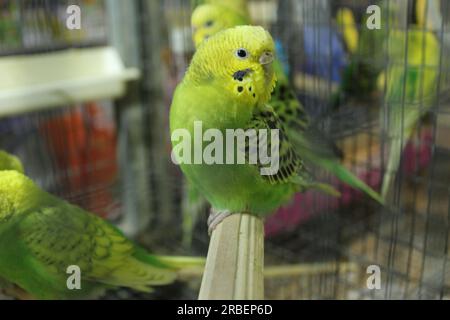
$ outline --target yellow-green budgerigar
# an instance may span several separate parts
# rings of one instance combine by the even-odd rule
[[[437,95],[440,53],[440,45],[436,35],[432,32],[416,28],[407,32],[395,29],[390,31],[387,43],[387,48],[389,64],[384,78],[386,82],[386,91],[385,98],[387,114],[383,116],[388,122],[387,133],[389,150],[387,163],[382,186],[382,196],[386,197],[389,191],[392,180],[399,165],[402,152],[416,125],[420,118],[430,110]]]
[[[316,128],[312,125],[308,116],[290,84],[280,61],[276,58],[273,63],[274,71],[278,82],[275,87],[269,104],[274,109],[284,126],[286,131],[290,131],[291,135],[291,143],[295,144],[297,151],[301,154],[304,161],[311,165],[320,167],[334,174],[337,178],[351,186],[361,190],[377,201],[381,203],[382,200],[378,193],[354,175],[340,163],[340,159],[334,145]],[[197,7],[193,13],[192,18],[192,23],[194,31],[193,39],[197,47],[211,36],[224,28],[229,28],[238,25],[244,13],[229,9],[217,4],[208,4]],[[246,21],[251,21],[248,15]],[[236,18],[232,18],[233,13]]]
[[[0,284],[5,287],[15,285],[37,299],[64,299],[96,297],[108,288],[119,287],[128,287],[139,291],[150,292],[153,286],[169,284],[175,280],[178,269],[189,266],[203,265],[205,259],[192,257],[168,257],[152,255],[126,238],[117,228],[98,217],[51,195],[42,190],[30,179],[18,171],[13,170],[18,166],[0,166]],[[81,289],[69,289],[67,285],[69,266],[78,266],[80,271]]]
[[[270,214],[281,205],[289,201],[294,193],[311,188],[338,195],[337,191],[330,186],[313,181],[305,168],[302,160],[292,144],[278,115],[268,103],[276,81],[272,65],[274,57],[274,43],[270,34],[261,27],[249,26],[238,26],[217,33],[201,44],[197,50],[182,82],[178,85],[173,98],[170,113],[170,126],[175,159],[179,162],[182,170],[189,181],[204,195],[220,218],[230,213],[245,212],[261,216]],[[252,164],[248,161],[244,164],[226,160],[230,154],[235,155],[239,153],[237,144],[232,150],[224,149],[221,154],[216,149],[218,160],[212,163],[184,161],[185,152],[190,156],[193,149],[179,153],[175,151],[185,144],[207,146],[201,137],[196,136],[196,126],[200,123],[204,129],[215,129],[225,138],[228,130],[266,130],[267,150],[279,149],[278,170],[265,175],[261,174],[262,162]],[[271,145],[272,130],[279,130],[279,144]],[[190,133],[187,142],[177,138],[178,134]],[[250,149],[248,143],[245,151],[246,159],[250,158]],[[210,229],[214,227],[219,220],[213,219],[210,224]]]

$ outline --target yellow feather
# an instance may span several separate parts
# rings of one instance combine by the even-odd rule
[[[350,9],[346,8],[342,8],[338,10],[336,18],[338,24],[342,30],[344,40],[348,49],[350,53],[354,53],[358,48],[359,34],[356,25],[355,19],[353,13]]]

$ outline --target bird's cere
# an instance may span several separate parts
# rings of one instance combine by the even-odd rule
[[[274,59],[274,55],[273,52],[269,51],[266,51],[260,56],[259,61],[262,65],[264,65],[272,63]]]
[[[232,165],[237,164],[261,164],[260,175],[272,175],[277,174],[279,167],[279,150],[280,142],[278,129],[258,129],[228,129],[222,130],[211,128],[203,131],[203,125],[202,121],[194,121],[193,137],[188,129],[181,128],[174,130],[171,135],[171,140],[174,145],[171,156],[173,162],[178,165],[181,164]]]

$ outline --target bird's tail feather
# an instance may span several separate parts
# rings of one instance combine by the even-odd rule
[[[401,150],[401,139],[394,139],[391,143],[389,150],[388,162],[385,171],[382,186],[381,193],[384,200],[388,194],[393,179],[397,170],[400,160],[402,151]]]
[[[167,285],[175,281],[177,275],[175,271],[168,268],[162,268],[134,259],[121,268],[117,269],[106,279],[102,280],[105,284],[121,287],[128,287],[140,291],[147,292],[151,292],[153,286]]]
[[[374,190],[364,182],[356,176],[345,167],[341,164],[335,161],[329,160],[331,161],[323,160],[321,162],[321,166],[333,173],[337,178],[352,187],[358,189],[362,191],[368,195],[373,199],[381,204],[384,204],[384,200],[379,193]]]
[[[206,261],[205,258],[200,257],[180,256],[157,256],[158,260],[171,268],[175,269],[179,269],[191,267],[200,267],[204,266]]]
[[[341,195],[341,193],[336,189],[332,186],[328,184],[324,183],[312,183],[309,187],[320,191],[325,193],[326,194],[336,197],[340,197]]]
[[[205,263],[205,258],[201,257],[181,256],[167,256],[155,255],[147,253],[147,251],[142,248],[138,247],[134,255],[134,257],[140,261],[153,266],[161,268],[172,269],[180,269],[195,266],[203,266]]]
[[[413,112],[404,113],[403,126],[403,134],[398,129],[391,134],[388,157],[388,161],[384,175],[383,180],[381,192],[383,199],[385,199],[390,189],[391,184],[397,170],[400,164],[402,152],[413,132],[416,123],[420,117],[420,114],[418,110],[414,110]]]
[[[354,188],[358,189],[364,192],[379,203],[384,204],[383,198],[375,191],[351,172],[344,166],[343,166],[335,156],[327,154],[324,152],[319,152],[308,145],[304,138],[300,135],[290,132],[289,136],[297,149],[302,151],[301,154],[304,160],[314,165],[324,169],[335,175],[338,179]]]

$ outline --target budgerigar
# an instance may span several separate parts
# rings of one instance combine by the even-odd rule
[[[387,114],[382,117],[388,121],[387,133],[389,150],[387,163],[382,186],[382,196],[386,197],[389,191],[392,180],[398,168],[402,152],[416,125],[420,118],[430,110],[437,95],[440,53],[440,44],[435,34],[429,31],[425,31],[420,28],[412,29],[407,32],[395,29],[390,31],[387,43],[387,48],[389,63],[385,77],[387,91],[385,97]]]
[[[279,144],[275,146],[269,143],[268,151],[279,145],[279,170],[266,175],[261,174],[262,163],[228,164],[225,159],[231,150],[222,153],[222,163],[203,164],[184,163],[179,159],[181,155],[175,153],[175,160],[180,161],[181,168],[185,175],[206,198],[219,216],[240,212],[245,212],[261,216],[269,214],[289,200],[295,192],[315,188],[337,195],[336,191],[330,186],[313,181],[304,167],[303,162],[291,143],[280,118],[271,106],[267,104],[276,81],[272,65],[274,54],[274,44],[270,34],[261,27],[245,26],[238,26],[218,33],[201,44],[194,56],[183,80],[178,86],[175,92],[170,112],[170,126],[174,149],[178,149],[178,143],[184,143],[175,137],[180,132],[190,132],[189,144],[194,145],[199,143],[195,135],[195,122],[201,122],[204,129],[218,129],[225,138],[227,129],[279,130]],[[249,158],[249,148],[244,152]],[[271,141],[269,133],[265,141]],[[236,145],[233,151],[240,152]],[[215,225],[214,220],[210,227]]]
[[[178,269],[189,266],[204,265],[204,259],[192,257],[168,257],[151,255],[142,248],[128,240],[121,232],[109,223],[94,215],[55,197],[40,189],[35,183],[18,171],[4,169],[11,169],[15,167],[1,166],[0,173],[0,283],[4,286],[11,284],[18,286],[36,299],[63,299],[95,297],[106,289],[116,287],[128,287],[139,291],[148,292],[155,286],[169,284],[175,280]],[[66,273],[69,266],[79,266],[81,274],[81,289],[68,290],[67,281],[70,274]]]
[[[342,8],[337,11],[336,17],[336,21],[343,33],[343,37],[349,50],[349,63],[344,70],[342,76],[342,81],[337,92],[332,96],[332,103],[335,108],[345,104],[350,99],[361,101],[370,99],[377,88],[377,80],[385,65],[385,56],[383,52],[383,45],[386,34],[387,23],[388,19],[383,14],[381,18],[381,29],[369,29],[367,26],[367,17],[362,21],[358,32],[353,12],[348,8]],[[384,11],[392,13],[393,9],[387,10]]]
[[[271,99],[269,103],[283,123],[285,130],[290,132],[291,136],[291,142],[296,148],[306,163],[310,165],[317,166],[330,172],[343,182],[353,187],[361,190],[377,201],[381,203],[382,200],[379,194],[354,175],[340,163],[339,153],[333,143],[322,134],[311,122],[301,103],[297,98],[295,92],[291,86],[288,78],[285,74],[282,64],[278,59],[275,59],[273,65],[274,70],[278,81],[273,91]],[[221,5],[213,4],[198,6],[192,16],[192,23],[194,31],[193,39],[198,47],[202,40],[206,40],[212,35],[226,27],[231,27],[236,26],[239,20],[237,17],[243,16],[242,12],[238,12],[235,19],[230,18],[234,11],[230,9],[225,10]],[[227,16],[226,20],[221,18]],[[203,39],[199,36],[203,34]]]

